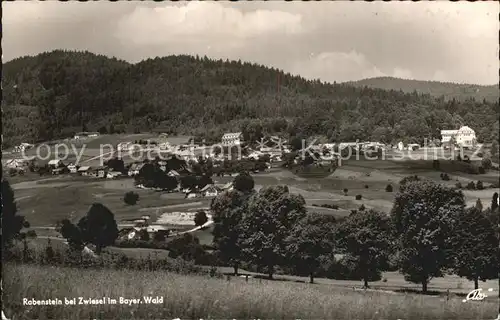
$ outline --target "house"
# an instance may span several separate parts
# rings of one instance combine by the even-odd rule
[[[78,167],[76,165],[72,164],[69,164],[71,165],[67,165],[69,166],[67,167],[70,173],[74,173],[73,174],[78,172]]]
[[[227,183],[220,188],[225,191],[228,190],[232,190],[233,188],[233,182],[229,182]]]
[[[201,192],[197,189],[188,189],[185,196],[188,199],[200,197],[202,196]]]
[[[400,141],[397,146],[397,149],[401,151],[404,150],[404,143]]]
[[[106,178],[106,173],[107,175],[108,168],[104,167],[99,167],[92,170],[95,172],[95,176],[99,178]]]
[[[119,151],[129,151],[132,146],[132,142],[122,142],[117,145],[118,152]]]
[[[131,165],[128,172],[128,176],[133,176],[138,175],[140,171],[144,165],[144,163],[135,163]]]
[[[109,173],[108,171],[106,176],[109,180],[110,179],[116,178],[122,176],[122,173],[118,171],[110,171]]]
[[[454,140],[455,144],[461,147],[475,147],[477,143],[476,135],[474,130],[467,126],[463,126],[457,130],[441,130],[441,134],[442,138],[441,140],[442,144],[449,144]]]
[[[9,159],[11,160],[7,160],[6,165],[7,168],[14,169],[23,169],[27,167],[27,162],[23,159]]]
[[[63,166],[64,167],[59,167],[55,168],[52,170],[52,174],[55,175],[65,174],[70,172],[68,168]]]
[[[48,166],[54,168],[54,169],[57,168],[64,166],[64,165],[60,159],[53,159],[48,162]]]
[[[32,144],[23,142],[19,145],[14,147],[14,152],[21,152],[32,148],[35,146]]]
[[[91,172],[91,167],[89,166],[83,166],[79,168],[78,167],[77,173],[82,176],[89,176]]]
[[[421,147],[420,146],[419,144],[410,144],[407,146],[408,150],[412,151],[417,150]]]
[[[208,184],[200,190],[201,193],[203,197],[216,197],[219,193],[220,192],[219,188],[212,184]]]
[[[181,175],[175,170],[171,170],[166,174],[169,176],[174,177],[178,177]]]
[[[242,133],[241,132],[238,132],[234,133],[225,133],[222,137],[222,145],[225,146],[230,146],[241,145],[243,137]]]

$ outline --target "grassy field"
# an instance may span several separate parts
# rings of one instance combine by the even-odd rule
[[[452,297],[448,302],[445,297],[387,293],[379,291],[355,291],[351,289],[329,285],[271,281],[251,279],[247,282],[240,278],[234,278],[230,281],[202,276],[185,276],[162,272],[118,271],[106,270],[81,270],[58,267],[47,267],[6,264],[3,269],[4,274],[3,287],[4,291],[3,308],[7,316],[16,319],[154,319],[170,319],[174,318],[191,319],[271,319],[454,319],[493,319],[496,315],[496,301],[485,301],[481,303],[463,303],[460,297]],[[128,299],[142,299],[143,296],[162,297],[164,301],[158,304],[110,304],[94,306],[77,305],[45,306],[22,306],[23,298],[32,299],[48,299],[97,298],[106,297],[118,300],[122,297]]]
[[[155,221],[164,211],[178,211],[177,205],[195,201],[190,199],[186,200],[182,194],[178,193],[167,194],[134,188],[132,179],[114,180],[98,180],[86,177],[61,177],[40,181],[27,181],[12,185],[16,196],[19,212],[25,216],[32,226],[52,226],[58,221],[65,218],[78,219],[85,214],[92,203],[99,202],[105,205],[113,212],[118,223],[126,219],[138,218],[143,215],[147,214],[151,216],[151,221]],[[131,190],[139,194],[139,202],[135,205],[131,206],[124,203],[123,199],[124,193]]]

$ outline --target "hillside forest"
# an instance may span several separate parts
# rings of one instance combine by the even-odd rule
[[[386,80],[381,90],[372,81],[369,86],[307,80],[277,69],[240,61],[216,60],[205,57],[182,55],[152,58],[133,64],[121,60],[87,52],[57,50],[15,59],[3,64],[2,126],[4,135],[3,148],[23,142],[35,142],[66,138],[79,131],[98,131],[102,133],[166,132],[172,134],[188,134],[205,138],[207,142],[218,142],[224,132],[242,131],[246,140],[254,141],[267,134],[285,137],[316,137],[320,140],[333,142],[340,141],[370,140],[388,143],[423,143],[424,138],[432,139],[440,138],[440,129],[457,129],[462,125],[468,125],[476,131],[479,142],[491,142],[499,139],[499,98],[492,98],[491,91],[482,98],[477,90],[470,94],[457,84],[455,94],[450,94],[454,84],[446,84],[446,94],[439,95],[441,83],[433,83],[437,88],[430,93],[419,93],[417,86],[413,91],[410,83],[403,89],[389,90]]]

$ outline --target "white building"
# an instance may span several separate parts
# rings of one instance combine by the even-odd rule
[[[454,138],[456,144],[461,147],[474,147],[477,142],[476,135],[474,130],[467,126],[463,126],[457,130],[441,130],[442,140],[440,141],[444,144],[449,143],[452,138]]]
[[[229,146],[240,145],[242,141],[243,137],[242,133],[240,132],[236,132],[238,133],[227,133],[222,136],[222,145],[225,146]]]
[[[119,151],[129,151],[133,144],[131,143],[133,142],[122,142],[117,145],[118,152]]]

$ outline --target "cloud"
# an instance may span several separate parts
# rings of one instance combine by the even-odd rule
[[[324,81],[346,81],[385,75],[426,80],[439,79],[456,82],[490,84],[498,82],[499,56],[498,36],[499,24],[498,20],[499,6],[493,2],[434,2],[430,3],[388,2],[247,2],[82,2],[2,2],[3,14],[3,31],[2,46],[5,59],[61,48],[93,51],[135,62],[146,58],[176,54],[189,54],[254,62],[278,68],[310,78],[319,78]]]
[[[115,34],[117,38],[140,45],[151,45],[164,44],[170,42],[196,40],[229,42],[234,41],[248,41],[258,37],[269,37],[298,34],[302,32],[301,15],[278,11],[266,10],[261,10],[245,13],[233,8],[227,8],[217,3],[205,2],[190,2],[185,6],[181,7],[175,6],[168,6],[153,8],[140,7],[130,14],[120,19]]]

